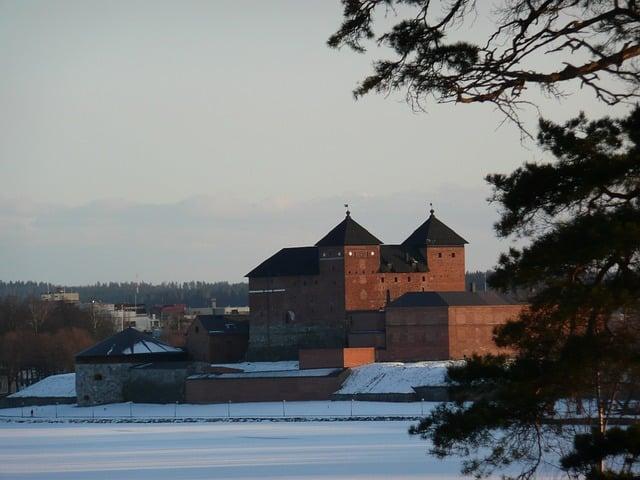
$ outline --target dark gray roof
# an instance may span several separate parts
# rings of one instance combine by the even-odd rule
[[[494,292],[472,292],[462,291],[460,292],[413,292],[405,293],[388,306],[392,308],[396,307],[400,308],[407,307],[429,307],[491,305],[511,305],[519,303]]]
[[[379,245],[383,243],[354,220],[353,220],[348,212],[345,219],[334,228],[320,240],[316,244],[316,246],[333,246],[356,245]]]
[[[381,261],[380,268],[381,272],[395,272],[399,273],[422,272],[428,271],[427,263],[425,258],[418,248],[410,246],[398,245],[381,245],[380,252],[380,257]]]
[[[435,217],[433,210],[428,219],[413,232],[402,244],[412,246],[460,246],[468,243],[467,241]]]
[[[200,322],[210,335],[215,334],[248,334],[249,330],[248,321],[242,321],[232,320],[223,315],[198,315],[197,318]]]
[[[184,350],[169,345],[139,331],[130,327],[84,350],[76,355],[76,358],[83,359],[93,357],[103,357],[108,358],[121,357],[125,356],[138,359],[150,357],[161,357],[184,356]]]
[[[319,256],[317,247],[295,247],[293,248],[284,248],[263,262],[247,274],[246,277],[296,276],[297,275],[315,275],[319,274]]]

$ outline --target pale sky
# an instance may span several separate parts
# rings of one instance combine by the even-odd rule
[[[428,105],[428,114],[413,113],[399,95],[387,98],[371,95],[355,102],[350,92],[370,70],[371,56],[329,49],[325,42],[342,20],[338,0],[296,1],[27,1],[0,1],[0,280],[43,280],[61,285],[130,280],[237,280],[281,247],[313,244],[344,217],[343,203],[350,203],[353,217],[386,243],[402,242],[427,216],[428,202],[434,202],[437,216],[468,240],[467,270],[490,268],[509,243],[496,240],[491,227],[498,214],[485,200],[490,192],[483,179],[487,173],[511,171],[523,162],[546,158],[532,142],[522,144],[514,125],[499,126],[502,116],[489,105]],[[548,117],[561,122],[585,108],[598,115],[609,111],[588,93],[579,93],[561,102],[534,94]],[[474,26],[478,32],[486,28],[487,15],[481,15]],[[524,118],[534,130],[535,112],[525,112]]]

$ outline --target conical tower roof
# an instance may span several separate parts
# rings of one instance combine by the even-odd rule
[[[467,244],[468,242],[445,224],[435,217],[434,210],[431,208],[429,218],[412,233],[401,245],[418,247],[427,246],[461,246]]]
[[[352,218],[348,210],[345,219],[337,225],[320,240],[315,245],[319,247],[330,246],[359,245],[381,245],[382,242],[354,220]]]
[[[137,357],[142,356],[166,357],[183,356],[184,352],[183,350],[169,345],[141,332],[134,328],[129,327],[77,354],[75,358],[80,359],[99,357],[112,357],[133,356]]]

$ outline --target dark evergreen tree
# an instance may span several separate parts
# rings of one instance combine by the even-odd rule
[[[524,236],[530,239],[528,246],[503,254],[489,284],[506,291],[529,291],[530,306],[522,316],[496,330],[496,343],[513,351],[515,358],[492,356],[472,358],[466,365],[449,371],[461,400],[442,405],[411,431],[433,441],[432,452],[438,456],[459,455],[465,458],[465,473],[483,475],[512,466],[520,478],[532,478],[548,456],[560,454],[562,467],[569,473],[594,479],[635,478],[640,475],[638,422],[640,389],[640,107],[625,118],[588,121],[583,115],[561,126],[542,119],[538,139],[541,146],[551,152],[558,160],[545,164],[528,163],[509,175],[488,175],[494,190],[493,199],[503,209],[496,230],[500,236]]]
[[[502,0],[498,2],[478,2],[474,0],[343,0],[344,18],[340,29],[327,41],[332,48],[347,46],[358,52],[365,51],[365,42],[374,40],[392,52],[392,59],[375,61],[373,72],[354,91],[356,97],[371,92],[405,91],[409,102],[418,109],[428,97],[440,102],[471,103],[488,102],[496,106],[516,122],[518,105],[531,101],[526,94],[530,86],[538,86],[548,94],[561,95],[564,86],[573,81],[575,85],[592,89],[598,99],[613,105],[636,95],[640,77],[636,60],[640,55],[640,7],[635,0]],[[486,33],[477,28],[476,6],[490,6],[496,29]],[[373,32],[376,19],[383,15],[394,18],[398,21],[380,35]],[[610,82],[612,78],[623,82]]]

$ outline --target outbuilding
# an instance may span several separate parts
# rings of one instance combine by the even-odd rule
[[[192,360],[209,363],[229,363],[243,361],[247,350],[249,338],[249,326],[247,321],[232,319],[224,315],[199,315],[194,319],[187,332],[186,347]]]
[[[167,397],[167,390],[175,393],[168,396],[179,400],[184,390],[183,384],[188,370],[188,357],[185,351],[162,342],[150,336],[130,327],[77,354],[75,358],[76,368],[76,390],[78,405],[89,405],[121,402],[135,399],[139,401],[145,392],[151,400],[161,397]],[[168,365],[179,374],[169,378],[163,365]],[[145,369],[135,368],[146,365]],[[158,395],[160,391],[164,391],[164,395]],[[153,371],[160,372],[154,376]],[[150,366],[156,366],[151,370]]]

